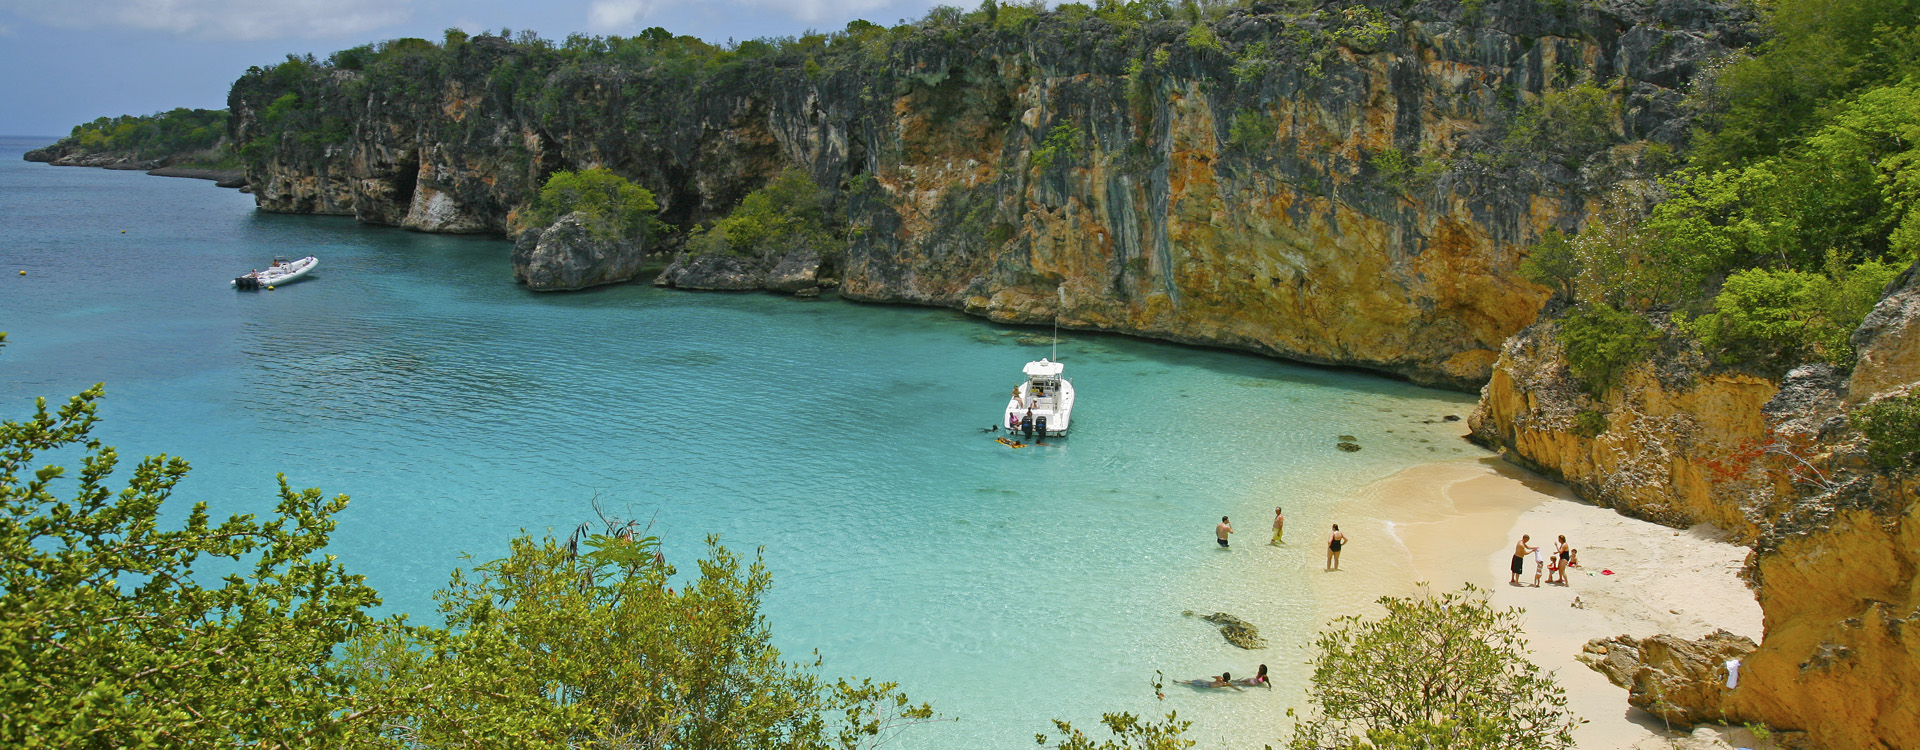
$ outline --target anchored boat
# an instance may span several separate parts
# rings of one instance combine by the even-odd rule
[[[1044,358],[1027,364],[1024,369],[1027,379],[1014,388],[1007,408],[1006,427],[1010,432],[1016,431],[1026,436],[1064,436],[1068,432],[1074,400],[1074,391],[1071,382],[1063,376],[1064,367],[1062,363]]]
[[[288,260],[284,258],[276,257],[269,269],[252,271],[233,280],[232,284],[237,290],[254,290],[282,285],[299,279],[305,276],[317,266],[317,258],[313,256],[306,256],[295,260]]]

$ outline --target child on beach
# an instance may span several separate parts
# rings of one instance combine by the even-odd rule
[[[1543,555],[1538,547],[1531,547],[1534,564],[1534,573],[1532,587],[1539,587],[1540,585],[1544,567]]]

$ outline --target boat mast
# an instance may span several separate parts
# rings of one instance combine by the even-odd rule
[[[1054,322],[1054,326],[1052,352],[1052,361],[1058,362],[1057,350],[1058,336],[1058,327],[1060,311],[1065,305],[1064,285],[1057,287],[1059,299],[1059,303],[1056,307],[1056,312]]]

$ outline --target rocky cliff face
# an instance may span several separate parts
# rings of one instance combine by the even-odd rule
[[[1693,690],[1697,704],[1667,706],[1669,714],[1806,730],[1820,748],[1920,748],[1920,627],[1920,487],[1912,474],[1884,470],[1867,463],[1861,436],[1845,418],[1847,406],[1914,392],[1920,381],[1920,270],[1908,270],[1891,288],[1853,337],[1859,360],[1850,374],[1823,365],[1802,366],[1777,382],[1754,375],[1714,371],[1690,352],[1665,351],[1598,399],[1583,392],[1567,372],[1552,322],[1538,324],[1509,341],[1470,423],[1477,438],[1580,489],[1583,496],[1626,513],[1680,526],[1709,520],[1744,537],[1756,550],[1749,567],[1766,617],[1764,639],[1744,660],[1738,690]],[[1649,675],[1623,675],[1624,684],[1651,684]]]
[[[601,58],[579,59],[487,36],[393,63],[403,75],[384,77],[328,66],[255,72],[234,85],[232,131],[252,156],[250,177],[263,210],[352,215],[363,221],[441,232],[513,232],[514,212],[550,171],[603,165],[657,193],[667,222],[687,228],[720,215],[784,167],[798,165],[834,191],[849,240],[831,267],[848,298],[954,307],[1002,321],[1045,322],[1238,348],[1314,362],[1365,367],[1459,389],[1485,382],[1503,339],[1531,323],[1547,294],[1513,275],[1525,245],[1547,227],[1573,228],[1598,189],[1633,171],[1650,143],[1668,149],[1685,137],[1678,92],[1704,58],[1751,40],[1743,12],[1700,0],[1600,4],[1428,3],[1259,4],[1208,25],[1062,10],[1007,28],[988,22],[925,23],[850,53],[778,53],[697,78]],[[1531,103],[1583,82],[1605,86],[1610,107],[1593,142],[1545,152],[1503,137]],[[691,276],[752,284],[756,272],[711,269]]]

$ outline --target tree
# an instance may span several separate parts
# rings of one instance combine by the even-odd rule
[[[184,460],[163,455],[141,460],[120,492],[109,489],[118,454],[91,437],[102,387],[95,385],[56,411],[40,400],[31,419],[0,422],[0,702],[0,746],[24,748],[112,747],[369,748],[465,747],[870,748],[933,716],[928,705],[914,705],[890,683],[819,680],[812,665],[783,661],[757,608],[771,577],[757,561],[747,566],[712,539],[698,577],[677,591],[652,538],[636,538],[630,523],[581,540],[517,538],[508,557],[456,575],[439,597],[445,628],[372,617],[378,594],[324,552],[346,498],[280,485],[280,505],[267,520],[239,514],[216,524],[198,503],[177,528],[161,528],[159,512],[189,468]],[[59,466],[31,467],[40,454],[83,452],[71,500],[54,492],[67,473]],[[207,558],[225,559],[234,573],[211,580],[204,567]]]
[[[1147,721],[1129,712],[1103,714],[1101,721],[1111,736],[1104,741],[1096,742],[1093,737],[1073,727],[1070,722],[1055,719],[1053,723],[1062,736],[1052,747],[1056,750],[1184,750],[1195,745],[1195,741],[1184,737],[1184,732],[1190,727],[1192,722],[1179,719],[1176,711],[1169,711],[1162,722]],[[1157,699],[1165,700],[1163,685],[1164,675],[1157,671],[1151,684]],[[1052,738],[1043,733],[1035,734],[1036,744],[1045,747]]]
[[[595,168],[576,172],[558,171],[550,176],[528,211],[529,225],[543,228],[568,215],[577,213],[590,232],[603,238],[644,239],[651,231],[659,206],[651,192],[606,169]]]
[[[813,668],[783,661],[757,608],[772,579],[758,561],[747,565],[712,538],[696,579],[676,588],[668,584],[675,571],[657,552],[657,542],[616,521],[602,534],[578,533],[570,540],[516,538],[509,557],[455,575],[437,597],[448,628],[389,632],[357,643],[349,654],[362,681],[419,698],[387,722],[380,738],[396,747],[491,747],[508,738],[518,747],[783,748],[851,748],[877,745],[907,726],[935,719],[929,705],[913,705],[890,683],[820,681]]]
[[[1469,585],[1460,591],[1434,596],[1424,590],[1412,597],[1383,597],[1377,601],[1388,612],[1376,621],[1356,616],[1343,617],[1319,636],[1309,700],[1318,715],[1298,722],[1290,749],[1343,748],[1391,748],[1411,750],[1524,748],[1553,750],[1572,747],[1572,730],[1581,721],[1566,711],[1564,690],[1525,658],[1525,643],[1518,626],[1519,608],[1499,610],[1489,604],[1486,591]]]
[[[189,468],[184,460],[163,455],[141,459],[124,488],[115,493],[107,485],[119,462],[115,451],[90,437],[103,387],[96,385],[53,412],[42,398],[30,419],[0,423],[0,689],[7,710],[0,712],[0,745],[16,747],[216,746],[270,748],[333,745],[386,707],[386,696],[359,692],[330,656],[356,632],[381,626],[367,611],[380,602],[373,590],[322,552],[347,497],[324,498],[318,490],[291,491],[282,477],[276,517],[264,522],[242,514],[214,524],[203,503],[194,505],[178,529],[161,529],[157,513]],[[40,454],[83,450],[72,498],[57,498],[54,488],[67,472],[60,466],[30,467]],[[205,557],[231,561],[240,571],[205,586],[193,574]]]
[[[1638,314],[1601,304],[1577,306],[1560,320],[1559,328],[1570,372],[1582,380],[1588,391],[1597,397],[1618,383],[1632,365],[1638,362],[1652,350],[1655,332],[1645,318]]]

